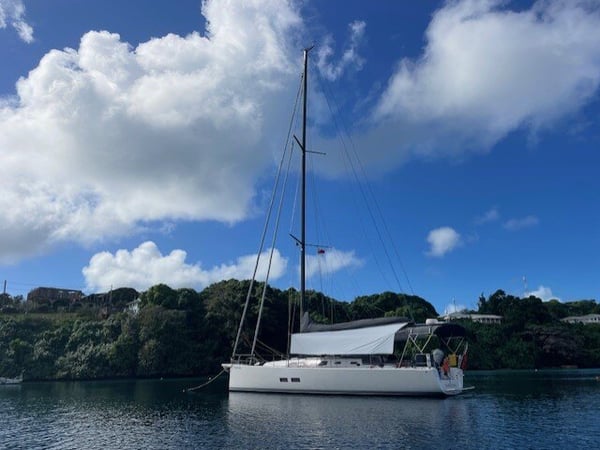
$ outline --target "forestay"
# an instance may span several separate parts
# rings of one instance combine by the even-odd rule
[[[296,333],[291,335],[291,354],[298,355],[359,355],[382,354],[393,354],[395,334],[409,323],[396,323],[387,325],[347,330],[306,333]]]

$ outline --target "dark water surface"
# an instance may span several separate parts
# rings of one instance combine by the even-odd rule
[[[198,393],[186,394],[182,390],[205,380],[163,380],[33,383],[25,383],[20,386],[0,386],[0,449],[184,449],[207,448],[320,448],[498,449],[600,448],[600,380],[600,370],[562,370],[531,372],[471,372],[465,381],[476,386],[476,390],[456,398],[429,399],[376,397],[372,398],[226,393],[224,377]]]

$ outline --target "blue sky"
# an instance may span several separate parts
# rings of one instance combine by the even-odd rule
[[[200,289],[223,278],[248,278],[258,246],[268,195],[286,133],[301,68],[301,48],[312,42],[317,44],[311,55],[309,146],[328,155],[311,157],[311,180],[319,187],[310,207],[322,213],[319,228],[309,227],[309,240],[327,248],[323,256],[312,247],[309,286],[341,300],[388,290],[413,293],[429,300],[440,313],[455,306],[475,308],[479,295],[502,289],[514,295],[529,293],[564,301],[600,298],[600,182],[597,175],[599,165],[600,2],[458,1],[447,2],[345,1],[148,1],[0,0],[0,178],[0,206],[4,212],[0,227],[0,275],[12,295],[24,295],[36,286],[55,286],[99,292],[126,285],[142,290],[158,282]],[[347,149],[357,154],[368,177],[368,188],[377,200],[370,208],[382,212],[388,256],[374,244],[378,237],[363,230],[371,219],[351,207],[361,202],[340,157],[341,142],[333,137],[336,123],[346,132]],[[290,218],[283,213],[282,239],[277,242],[270,282],[279,287],[297,286],[297,252],[289,238]],[[384,268],[389,255],[397,275]],[[327,102],[338,110],[333,118]]]

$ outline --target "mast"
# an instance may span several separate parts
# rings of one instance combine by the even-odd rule
[[[300,316],[302,319],[305,300],[306,285],[305,287],[306,262],[306,152],[307,154],[306,145],[307,109],[307,89],[308,85],[307,81],[308,73],[308,53],[314,47],[312,46],[304,49],[303,97],[303,112],[302,135],[301,143],[302,157],[301,169],[302,174],[301,185],[301,229],[300,250],[301,254],[300,271]]]

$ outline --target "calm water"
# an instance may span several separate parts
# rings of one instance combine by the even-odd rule
[[[201,393],[187,394],[182,391],[204,380],[175,380],[45,383],[26,383],[20,386],[0,386],[0,449],[183,449],[206,448],[407,448],[415,449],[526,448],[600,448],[600,380],[600,370],[570,370],[562,371],[470,373],[466,382],[478,386],[474,392],[456,398],[442,399],[372,398],[247,394],[226,394],[224,376]]]

